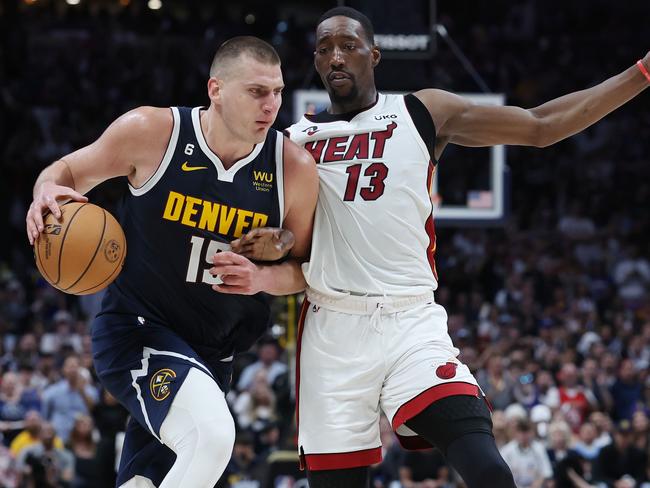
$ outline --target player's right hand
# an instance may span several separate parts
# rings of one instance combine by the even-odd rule
[[[27,213],[26,220],[26,229],[29,242],[32,246],[44,228],[43,219],[43,215],[48,211],[52,213],[57,220],[61,217],[60,203],[64,203],[71,200],[81,202],[87,202],[88,198],[73,189],[69,187],[58,185],[49,181],[41,183],[36,191],[34,199],[31,204]]]

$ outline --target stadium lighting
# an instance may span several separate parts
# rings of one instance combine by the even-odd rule
[[[161,0],[149,0],[147,4],[148,8],[152,10],[158,10],[162,8],[162,4]]]
[[[251,13],[250,13],[245,16],[244,20],[246,24],[251,25],[255,23],[256,19],[255,15]]]
[[[66,3],[69,5],[76,5],[80,4],[80,1],[82,0],[66,0]]]

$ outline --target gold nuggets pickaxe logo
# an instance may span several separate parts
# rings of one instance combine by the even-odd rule
[[[153,398],[158,401],[163,401],[168,397],[171,391],[171,383],[176,374],[173,370],[165,368],[158,371],[151,377],[150,384],[150,391]]]

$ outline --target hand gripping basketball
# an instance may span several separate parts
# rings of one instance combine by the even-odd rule
[[[294,245],[295,241],[293,233],[289,230],[278,228],[263,227],[254,229],[249,232],[240,238],[231,242],[231,247],[232,251],[252,260],[261,261],[276,261],[286,256]]]

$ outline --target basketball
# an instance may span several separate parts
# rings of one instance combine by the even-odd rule
[[[50,213],[43,218],[44,228],[34,244],[34,251],[37,268],[46,280],[54,287],[66,293],[77,295],[84,295],[98,292],[110,284],[120,274],[126,253],[126,240],[121,226],[113,216],[101,207],[88,203],[71,202],[61,206],[61,217],[59,221]]]

